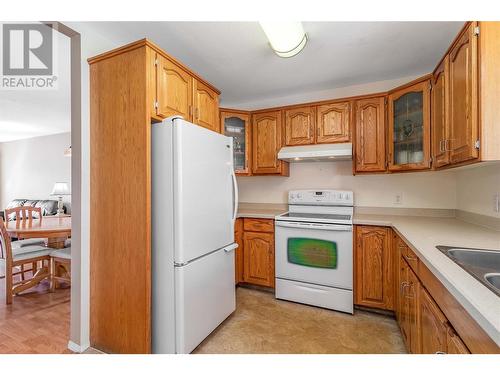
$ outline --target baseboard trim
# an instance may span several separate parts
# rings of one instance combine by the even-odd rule
[[[83,347],[70,340],[68,342],[68,349],[75,353],[81,353],[85,351],[88,347],[82,348]]]

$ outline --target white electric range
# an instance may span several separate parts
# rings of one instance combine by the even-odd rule
[[[276,298],[312,305],[345,312],[353,314],[353,227],[352,223],[353,211],[353,192],[333,190],[297,190],[288,192],[288,212],[275,217],[275,238]]]

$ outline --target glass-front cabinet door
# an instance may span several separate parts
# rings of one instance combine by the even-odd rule
[[[221,111],[221,126],[223,134],[233,138],[233,143],[234,167],[236,175],[250,175],[250,170],[249,162],[250,160],[250,136],[249,132],[250,128],[249,114],[244,112],[228,111]]]
[[[389,96],[388,118],[389,122],[388,141],[388,154],[389,170],[395,171],[402,170],[425,169],[430,167],[430,81],[426,80],[404,88],[392,92]]]

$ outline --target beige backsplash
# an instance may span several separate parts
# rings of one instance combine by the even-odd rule
[[[355,206],[374,207],[406,207],[456,209],[456,176],[452,171],[432,172],[426,172],[385,175],[352,175],[352,161],[347,161],[330,162],[290,163],[290,177],[264,176],[238,177],[240,201],[256,203],[287,203],[287,191],[297,189],[331,189],[350,190],[354,191]],[[394,204],[395,196],[400,193],[403,194],[402,205]]]

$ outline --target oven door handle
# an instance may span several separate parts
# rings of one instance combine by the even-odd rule
[[[307,229],[312,229],[332,231],[341,231],[352,232],[352,225],[327,224],[315,223],[294,222],[290,222],[276,221],[275,224],[276,227],[298,228]]]

